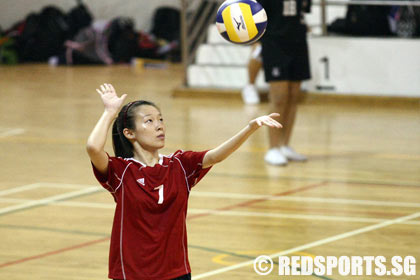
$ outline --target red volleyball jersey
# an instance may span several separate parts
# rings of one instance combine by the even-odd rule
[[[109,261],[109,278],[114,279],[143,280],[158,280],[171,279],[191,272],[188,257],[186,224],[187,204],[190,190],[211,168],[202,169],[202,161],[206,152],[178,151],[171,155],[161,157],[159,163],[152,167],[147,166],[137,160],[109,157],[108,175],[104,176],[93,167],[94,173],[100,184],[113,195],[116,205],[111,237]]]

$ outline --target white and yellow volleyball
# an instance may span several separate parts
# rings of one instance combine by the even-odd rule
[[[223,2],[217,12],[216,25],[219,32],[223,37],[230,42],[237,44],[252,44],[262,37],[266,29],[267,23],[267,16],[263,7],[256,0],[228,0]]]

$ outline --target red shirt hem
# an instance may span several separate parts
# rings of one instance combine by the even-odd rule
[[[139,276],[142,278],[129,278],[131,277],[124,278],[127,280],[169,280],[188,274],[192,272],[189,269],[186,273],[185,268],[181,269],[183,270],[178,270],[178,271],[167,275],[161,276],[152,276],[154,277],[148,276]],[[111,276],[113,275],[108,275],[108,278],[111,279],[124,279],[123,275],[119,275]]]

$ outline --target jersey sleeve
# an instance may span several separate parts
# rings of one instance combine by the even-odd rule
[[[99,183],[107,190],[112,193],[115,193],[121,184],[121,180],[122,174],[127,164],[122,158],[110,157],[107,153],[109,163],[108,168],[107,174],[101,174],[91,162],[94,174]]]
[[[207,174],[211,167],[203,169],[202,164],[204,156],[208,151],[195,152],[193,151],[178,151],[176,156],[180,161],[185,172],[185,175],[187,179],[189,190],[193,187]]]

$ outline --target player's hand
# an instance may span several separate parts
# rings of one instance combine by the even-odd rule
[[[117,114],[118,114],[128,94],[124,94],[120,97],[119,98],[114,88],[111,84],[106,84],[106,83],[102,85],[101,84],[100,89],[96,89],[96,90],[99,94],[103,102],[105,110],[106,111],[116,115]]]
[[[283,127],[279,122],[274,119],[275,118],[280,116],[280,114],[276,113],[271,113],[271,114],[259,117],[249,122],[249,126],[253,129],[256,129],[264,125],[273,128],[281,128]]]

